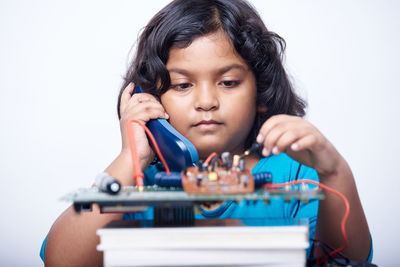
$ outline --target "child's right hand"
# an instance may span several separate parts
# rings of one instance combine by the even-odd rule
[[[130,156],[130,149],[126,126],[126,122],[133,119],[137,120],[145,124],[150,120],[160,118],[167,119],[169,118],[162,105],[153,95],[145,93],[140,93],[132,95],[134,87],[134,83],[130,83],[124,90],[121,96],[120,109],[120,127],[122,138],[122,147],[121,154],[126,154]],[[150,164],[154,157],[154,153],[149,145],[146,134],[143,128],[137,124],[135,122],[133,126],[136,143],[137,152],[140,159],[140,164],[143,170]]]

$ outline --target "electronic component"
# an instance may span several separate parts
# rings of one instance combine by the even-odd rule
[[[107,173],[103,172],[98,175],[97,175],[95,180],[95,184],[99,189],[101,191],[112,194],[116,194],[120,191],[121,187],[119,181],[112,176]]]
[[[243,153],[242,157],[245,156],[247,156],[251,154],[257,154],[261,155],[262,150],[263,148],[263,144],[258,143],[254,143],[250,148]]]
[[[270,199],[279,198],[277,199],[308,201],[314,199],[323,199],[324,195],[320,189],[315,189],[299,190],[295,188],[281,189],[262,189],[264,188],[255,189],[253,193],[241,194],[188,194],[181,188],[176,188],[172,187],[166,188],[155,186],[145,186],[141,193],[138,187],[128,186],[124,186],[118,194],[112,195],[102,192],[97,187],[85,188],[81,188],[63,196],[61,200],[74,203],[74,209],[78,212],[91,210],[92,203],[97,203],[102,213],[111,212],[131,212],[142,211],[151,206],[169,207],[176,206],[182,207],[182,204],[187,203],[191,204],[208,202],[213,201],[219,201],[234,200],[239,202],[243,200],[249,200],[249,205],[257,200],[263,200],[267,204]]]
[[[227,170],[231,168],[233,163],[229,152],[223,152],[221,155],[222,164],[221,165],[227,169]]]
[[[260,187],[268,183],[272,183],[272,174],[269,172],[263,172],[255,174],[254,173],[253,177],[255,185],[255,187]]]
[[[199,165],[199,167],[189,167],[181,174],[182,178],[182,185],[186,193],[191,194],[244,194],[253,192],[255,188],[255,182],[253,176],[250,171],[245,169],[245,163],[244,158],[238,155],[234,155],[232,160],[229,151],[222,154],[221,161],[216,153],[211,154],[207,160]],[[258,184],[260,185],[272,181],[270,172],[267,174],[258,175]],[[211,165],[207,165],[209,161]]]
[[[157,186],[164,187],[182,187],[182,180],[181,173],[179,172],[170,172],[170,175],[169,175],[165,172],[158,172],[155,176],[155,183]]]
[[[253,192],[255,187],[259,187],[272,182],[272,176],[270,172],[259,173],[252,175],[250,171],[245,169],[245,163],[244,158],[238,155],[234,155],[232,160],[229,152],[225,152],[221,155],[221,161],[215,152],[204,162],[200,160],[198,168],[194,166],[187,168],[182,172],[172,172],[169,174],[166,172],[158,172],[155,177],[155,184],[161,187],[183,187],[188,194],[240,194]]]
[[[240,156],[238,155],[234,155],[233,158],[233,164],[232,168],[234,169],[238,169],[239,168],[239,164]]]
[[[186,172],[182,174],[182,185],[186,193],[191,194],[244,194],[253,192],[255,187],[253,177],[248,170],[238,171],[232,169],[228,170],[218,166],[212,171],[205,171],[201,172],[197,167],[191,167],[187,168]]]

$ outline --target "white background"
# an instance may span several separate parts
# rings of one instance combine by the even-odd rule
[[[96,174],[104,169],[119,152],[120,145],[119,126],[116,113],[117,96],[128,62],[131,47],[136,41],[140,30],[158,10],[169,1],[103,1],[10,1],[0,0],[0,177],[1,185],[0,266],[41,266],[39,251],[41,243],[56,218],[70,204],[59,201],[61,196],[80,187],[90,186]],[[352,167],[374,242],[374,262],[382,266],[398,266],[398,221],[399,163],[399,87],[400,37],[399,1],[321,1],[317,0],[299,1],[253,1],[253,2],[269,28],[284,37],[287,42],[286,65],[297,89],[309,102],[308,119],[320,129],[336,146]]]

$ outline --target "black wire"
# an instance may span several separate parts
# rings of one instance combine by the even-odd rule
[[[295,212],[293,216],[293,218],[295,218],[299,210],[300,204],[300,200],[298,200],[297,205]],[[302,164],[299,164],[299,166],[296,174],[295,181],[298,180],[299,173],[301,168]]]
[[[330,259],[340,266],[344,266],[349,264],[350,263],[350,259],[342,253],[341,252],[337,252],[336,255],[339,255],[343,260],[344,258],[345,262],[346,263],[338,262],[335,257],[329,256],[329,253],[335,249],[323,241],[312,239],[314,238],[310,238],[311,241],[313,241],[313,245],[311,249],[311,253],[314,254],[314,250],[315,248],[314,244],[317,243],[323,250],[326,255],[328,255],[328,259]],[[328,251],[329,248],[330,251]]]
[[[331,260],[335,263],[339,265],[340,266],[344,264],[344,265],[348,265],[350,262],[350,260],[348,258],[341,254],[340,256],[345,260],[345,263],[342,263],[338,261],[337,260],[335,257],[329,256],[329,253],[334,250],[330,249],[330,251],[328,251],[327,246],[326,244],[322,243],[321,246],[322,249],[327,256],[328,254],[328,261],[329,259]],[[337,253],[339,256],[340,251],[339,253]]]

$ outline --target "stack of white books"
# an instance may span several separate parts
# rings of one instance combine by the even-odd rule
[[[255,266],[306,266],[306,249],[309,245],[308,238],[308,225],[306,220],[293,219],[291,223],[286,222],[279,225],[268,223],[264,221],[250,222],[251,226],[239,220],[227,219],[223,220],[197,220],[194,227],[144,227],[145,223],[138,221],[116,221],[97,231],[100,238],[100,243],[97,248],[104,253],[104,267],[117,266]]]

